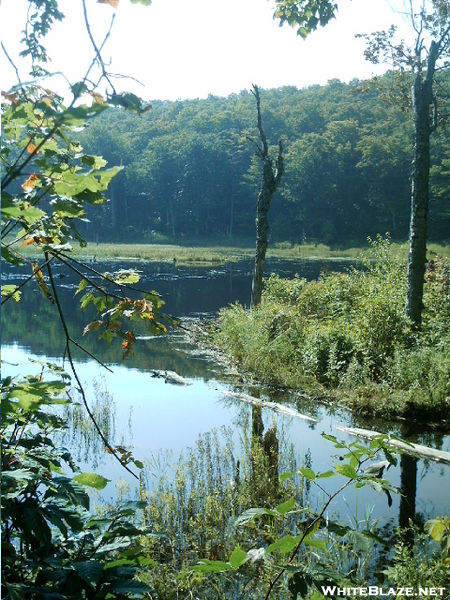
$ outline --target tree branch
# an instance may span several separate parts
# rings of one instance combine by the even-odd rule
[[[101,438],[105,446],[108,450],[125,469],[134,477],[138,480],[138,477],[121,459],[114,448],[110,444],[101,430],[88,404],[84,389],[75,367],[70,348],[70,343],[75,343],[78,347],[78,344],[71,338],[65,319],[59,299],[55,283],[53,277],[47,251],[45,255],[47,263],[47,270],[52,291],[66,339],[66,349],[65,353],[68,359],[73,373],[78,385],[78,389],[80,393],[86,410],[97,432]]]

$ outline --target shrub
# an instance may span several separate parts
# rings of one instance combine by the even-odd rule
[[[351,401],[355,409],[377,411],[377,402],[367,402],[371,394],[378,398],[382,393],[391,397],[379,405],[389,408],[389,414],[410,414],[416,416],[433,413],[438,419],[450,406],[450,382],[450,285],[449,268],[445,259],[438,257],[428,266],[424,298],[426,306],[421,332],[413,332],[404,314],[406,271],[404,264],[392,253],[389,239],[379,237],[372,245],[372,259],[363,261],[363,269],[351,269],[346,273],[322,274],[318,280],[309,282],[298,277],[288,280],[273,275],[266,280],[261,305],[249,312],[238,305],[220,312],[215,341],[238,362],[243,370],[263,381],[283,386],[298,388],[325,386],[329,389],[346,388],[346,396],[353,394]]]

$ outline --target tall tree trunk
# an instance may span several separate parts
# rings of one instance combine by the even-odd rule
[[[432,41],[427,62],[427,72],[424,80],[420,71],[416,74],[412,88],[412,101],[414,117],[414,150],[411,201],[411,210],[407,272],[406,315],[416,327],[420,327],[423,304],[423,291],[426,262],[427,228],[427,219],[429,196],[430,146],[431,133],[435,129],[436,123],[432,121],[430,114],[431,107],[435,105],[435,101],[433,93],[433,80],[439,46]]]
[[[257,154],[261,161],[262,165],[262,175],[261,188],[258,196],[256,222],[256,251],[255,262],[252,285],[251,304],[252,308],[260,304],[262,292],[262,281],[264,269],[266,252],[268,245],[268,235],[269,229],[268,218],[268,214],[272,197],[279,185],[284,169],[281,140],[279,143],[279,148],[275,171],[273,167],[273,162],[269,155],[267,139],[262,127],[259,90],[257,86],[253,84],[253,93],[255,97],[257,106],[257,125],[261,144],[255,144],[257,147]]]

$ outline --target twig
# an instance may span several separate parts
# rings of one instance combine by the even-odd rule
[[[78,386],[78,389],[82,397],[83,403],[90,418],[97,432],[101,438],[105,446],[109,451],[126,470],[134,477],[138,480],[138,476],[125,464],[123,462],[113,447],[111,446],[101,430],[88,404],[84,390],[76,369],[74,363],[70,348],[70,342],[77,344],[71,338],[59,300],[50,265],[48,259],[48,253],[44,252],[47,260],[47,269],[51,286],[53,292],[55,303],[57,307],[61,323],[65,334],[66,342],[66,347],[65,354],[66,354]]]
[[[113,93],[116,94],[115,89],[105,68],[105,64],[101,56],[101,52],[106,42],[110,35],[114,22],[115,16],[115,12],[113,14],[109,28],[103,41],[99,48],[98,48],[91,31],[89,20],[87,14],[86,1],[82,0],[84,18],[87,32],[96,55],[89,68],[84,79],[85,81],[89,74],[95,63],[98,61],[100,67],[102,72],[102,76],[106,79],[111,86]]]
[[[15,70],[17,79],[20,85],[22,85],[22,81],[21,81],[18,69],[9,55],[2,41],[1,43],[1,47],[6,57],[14,69]]]

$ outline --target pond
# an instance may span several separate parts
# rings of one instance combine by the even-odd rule
[[[404,424],[356,420],[345,411],[309,401],[300,395],[233,383],[222,366],[190,344],[180,331],[171,332],[164,338],[138,337],[134,357],[122,361],[120,343],[108,345],[99,342],[93,332],[82,337],[83,328],[91,316],[80,311],[75,296],[75,281],[55,271],[69,329],[75,338],[111,370],[107,370],[81,352],[74,352],[78,373],[85,384],[91,402],[106,407],[114,442],[133,449],[134,457],[144,461],[151,486],[163,474],[172,473],[166,458],[170,452],[175,459],[198,445],[199,437],[216,432],[218,436],[232,436],[237,460],[252,420],[252,406],[229,393],[244,393],[290,408],[315,420],[307,420],[274,411],[270,405],[262,409],[262,420],[266,431],[276,422],[280,448],[292,447],[300,464],[305,462],[316,471],[328,471],[337,459],[334,447],[319,435],[324,432],[348,441],[355,440],[336,428],[340,426],[357,426],[386,433],[392,432],[406,439],[446,451],[450,451],[450,436],[423,429],[417,430]],[[216,268],[179,268],[171,264],[140,263],[132,265],[141,271],[141,287],[157,290],[164,298],[166,311],[182,318],[185,326],[200,315],[212,315],[222,307],[237,301],[247,305],[250,297],[252,261],[243,261]],[[343,521],[352,522],[367,513],[382,523],[398,523],[401,512],[404,518],[415,515],[424,519],[450,513],[449,466],[406,457],[384,474],[388,480],[408,494],[408,508],[397,493],[390,499],[367,488],[340,496],[333,508]],[[34,281],[20,303],[8,302],[2,311],[2,375],[37,372],[41,366],[29,360],[59,362],[64,349],[64,340],[55,307],[45,299]],[[110,456],[105,453],[100,443],[72,428],[64,440],[84,466],[95,470],[111,480],[104,493],[104,498],[115,498],[118,493],[115,483],[120,479],[130,486],[132,495],[136,493],[136,481]],[[311,279],[316,278],[322,270],[344,270],[348,262],[282,261],[272,259],[266,262],[266,275],[272,272],[285,276],[297,275]],[[156,370],[170,370],[187,379],[190,386],[171,385],[151,373]],[[5,281],[16,282],[30,275],[5,268],[1,276]],[[310,502],[320,507],[322,496],[312,488]],[[97,270],[114,270],[114,265],[94,265]]]

